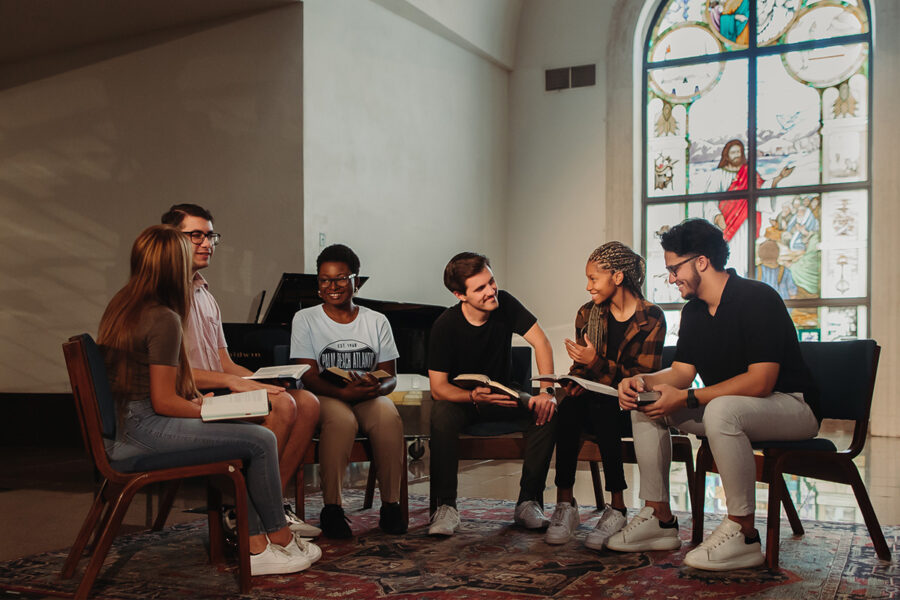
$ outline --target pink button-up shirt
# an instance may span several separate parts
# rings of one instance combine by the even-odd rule
[[[219,348],[227,348],[222,322],[220,310],[213,296],[208,290],[208,284],[198,271],[193,278],[193,293],[191,297],[191,307],[187,320],[185,330],[185,342],[189,360],[192,367],[200,370],[224,372],[219,353]]]

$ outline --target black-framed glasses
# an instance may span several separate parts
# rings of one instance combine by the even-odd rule
[[[204,240],[208,240],[212,246],[217,246],[221,239],[221,234],[213,232],[206,233],[200,230],[196,230],[192,231],[188,231],[182,232],[187,236],[193,244],[198,246],[202,245]]]
[[[351,274],[345,276],[333,278],[317,277],[319,287],[324,289],[329,288],[332,284],[340,288],[347,287],[350,283],[350,281],[356,278],[357,274]]]
[[[689,262],[703,255],[695,255],[673,265],[668,265],[665,267],[668,273],[673,276],[677,278],[677,274],[680,267]]]

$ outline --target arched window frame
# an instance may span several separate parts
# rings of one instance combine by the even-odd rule
[[[649,206],[676,203],[694,203],[712,200],[746,199],[748,206],[747,221],[755,223],[758,199],[766,197],[815,194],[822,198],[825,193],[845,191],[864,191],[866,196],[867,228],[865,295],[846,298],[824,298],[784,299],[788,308],[853,307],[864,306],[867,314],[865,329],[856,331],[858,337],[868,337],[870,328],[872,275],[871,271],[872,195],[872,144],[873,56],[873,12],[870,0],[858,0],[859,9],[865,12],[868,25],[865,33],[792,43],[783,43],[759,47],[755,35],[751,35],[748,48],[672,60],[649,62],[650,45],[657,24],[670,0],[648,0],[648,4],[654,5],[641,48],[641,96],[640,119],[641,134],[640,171],[637,178],[640,182],[640,234],[642,253],[647,256],[650,245],[659,243],[655,237],[650,237],[647,232],[647,212]],[[760,58],[785,54],[789,52],[814,50],[831,46],[862,43],[867,45],[866,70],[867,74],[866,179],[856,182],[823,183],[795,186],[784,185],[776,189],[758,189],[753,177],[749,178],[748,189],[722,192],[653,196],[648,193],[649,124],[648,115],[649,91],[648,79],[650,70],[724,61],[747,60],[748,82],[748,122],[746,155],[749,173],[756,173],[757,151],[757,64]],[[747,263],[745,267],[747,276],[752,278],[754,273],[756,234],[747,235]],[[757,28],[757,0],[750,0],[749,30],[754,33]],[[684,302],[656,302],[667,312],[680,310]]]

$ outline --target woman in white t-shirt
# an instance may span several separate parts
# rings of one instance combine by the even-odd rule
[[[311,366],[302,378],[304,386],[317,395],[320,402],[319,464],[324,505],[320,517],[320,525],[326,538],[350,538],[353,534],[341,505],[341,485],[355,438],[360,431],[370,438],[382,501],[379,526],[385,533],[404,534],[407,529],[399,503],[401,473],[405,448],[402,422],[395,406],[387,396],[396,386],[396,360],[399,356],[389,323],[384,315],[354,303],[353,299],[358,288],[359,258],[348,246],[336,244],[324,249],[317,258],[318,293],[324,304],[302,309],[295,314],[292,325],[291,357],[294,362]],[[333,367],[348,372],[349,382],[326,370]]]

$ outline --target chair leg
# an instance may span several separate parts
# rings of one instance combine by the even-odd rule
[[[85,518],[73,545],[69,553],[61,573],[61,579],[69,579],[73,576],[78,563],[80,560],[89,540],[95,532],[102,513],[106,504],[105,491],[108,486],[108,482],[104,480]]]
[[[120,493],[113,503],[108,518],[98,539],[81,581],[74,595],[75,600],[86,600],[107,555],[115,535],[119,528],[133,497],[143,485],[134,483],[138,480],[131,480]]]
[[[239,564],[239,582],[241,593],[249,593],[251,586],[251,577],[248,523],[248,498],[245,480],[240,470],[236,469],[228,473],[233,483],[237,517],[238,548]]]
[[[165,483],[165,491],[160,500],[158,513],[152,527],[152,531],[158,531],[163,528],[171,510],[175,498],[180,486],[180,480],[173,480]]]
[[[702,542],[703,538],[704,511],[705,505],[705,492],[706,474],[712,463],[712,455],[707,441],[704,439],[701,444],[697,454],[694,477],[695,479],[695,489],[692,501],[692,544],[698,544]]]
[[[399,500],[401,507],[401,513],[403,522],[408,528],[409,518],[408,475],[408,464],[407,451],[403,452],[402,464],[400,488],[400,496]]]
[[[209,538],[209,546],[210,562],[213,564],[219,564],[224,562],[224,555],[223,548],[225,543],[220,512],[222,501],[222,496],[221,492],[215,485],[213,481],[209,481],[207,485],[207,507]]]
[[[800,520],[793,501],[790,496],[782,475],[776,477],[775,484],[780,486],[779,493],[782,504],[794,535],[799,536],[804,534],[804,529]]]
[[[877,554],[880,559],[887,561],[891,561],[891,552],[886,542],[875,512],[865,486],[860,477],[857,467],[852,463],[845,466],[849,482],[854,492],[858,504],[871,538]]]
[[[694,461],[692,453],[692,450],[689,445],[684,450],[684,454],[679,453],[678,457],[685,465],[688,488],[689,499],[691,504],[692,510],[695,503],[695,493],[696,481],[695,476]]]
[[[296,508],[295,512],[300,519],[305,521],[305,492],[304,488],[305,482],[304,470],[305,464],[300,464],[295,475],[295,500]]]
[[[602,510],[605,506],[605,501],[603,492],[602,483],[599,471],[599,465],[597,461],[589,461],[589,466],[592,480],[595,499],[595,503],[597,510]]]
[[[363,508],[368,509],[372,508],[374,499],[374,492],[376,484],[376,470],[374,462],[370,460],[369,464],[367,481],[364,499]],[[405,450],[404,455],[405,457]]]
[[[780,510],[784,492],[786,492],[786,487],[783,481],[783,476],[780,470],[775,469],[772,475],[772,480],[769,484],[767,515],[767,526],[765,558],[766,564],[769,569],[777,569],[779,561],[780,523]]]

